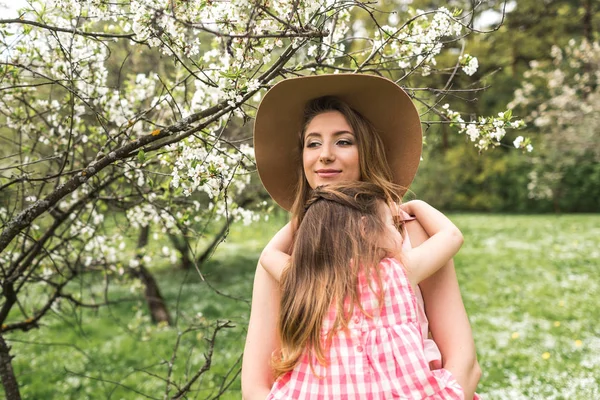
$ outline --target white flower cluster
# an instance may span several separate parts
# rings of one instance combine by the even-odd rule
[[[513,144],[515,148],[524,148],[529,152],[533,151],[533,147],[530,143],[526,143],[526,139],[522,136],[518,136],[514,141]]]
[[[535,130],[543,134],[544,145],[540,156],[534,159],[528,185],[530,197],[537,199],[550,199],[557,196],[556,186],[560,187],[566,168],[578,162],[581,156],[591,157],[596,163],[600,158],[600,147],[597,140],[598,128],[600,124],[600,42],[578,41],[571,39],[565,47],[553,46],[550,52],[552,59],[547,61],[531,61],[529,70],[525,72],[521,87],[515,91],[513,100],[509,105],[526,115],[525,121],[531,124]],[[515,147],[528,146],[519,136],[514,143]]]
[[[254,3],[243,0],[236,0],[213,2],[192,2],[180,3],[168,2],[158,3],[146,0],[133,0],[130,5],[132,23],[131,27],[138,40],[145,40],[150,46],[159,48],[164,54],[192,58],[200,58],[203,64],[209,67],[204,70],[209,74],[207,81],[223,89],[222,79],[233,81],[240,79],[245,80],[254,75],[253,68],[270,63],[273,50],[284,46],[284,40],[276,37],[278,32],[293,32],[308,24],[314,19],[315,13],[329,9],[336,2],[328,0],[324,1],[299,2],[292,0],[280,0],[269,3],[265,9],[255,7]],[[198,32],[204,30],[213,35],[207,35],[204,40],[210,40],[209,47],[213,50],[206,51],[206,44],[201,43]],[[285,21],[298,26],[298,29],[291,29]],[[291,38],[292,43],[299,43],[297,38]],[[217,64],[217,68],[210,67],[211,63]]]
[[[247,145],[242,145],[239,150],[235,149],[228,150],[217,143],[208,148],[204,143],[199,143],[195,141],[187,141],[179,144],[178,149],[180,153],[175,162],[175,166],[172,173],[172,187],[182,187],[184,195],[188,196],[195,191],[205,192],[212,199],[218,197],[224,190],[234,188],[236,193],[240,193],[250,181],[249,171],[245,169],[244,165],[253,165],[253,149]]]
[[[584,40],[579,43],[572,39],[564,49],[554,45],[551,50],[552,62],[531,61],[529,70],[524,73],[525,80],[520,88],[515,91],[513,101],[507,105],[511,108],[520,107],[535,107],[526,118],[526,122],[531,122],[537,127],[544,129],[550,129],[554,126],[567,127],[579,122],[582,113],[587,114],[596,112],[600,90],[593,90],[600,85],[600,69],[594,67],[600,66],[600,42],[589,42]]]
[[[258,215],[237,205],[232,198],[232,194],[240,194],[250,182],[251,175],[249,167],[254,165],[254,152],[252,147],[244,144],[237,149],[233,148],[227,149],[217,143],[212,148],[194,141],[186,141],[179,144],[178,149],[179,154],[174,163],[171,185],[176,188],[182,188],[184,196],[189,196],[195,192],[204,192],[211,200],[210,207],[217,219],[232,217],[234,221],[242,220],[245,225],[257,219]]]
[[[155,206],[145,202],[144,204],[136,206],[127,210],[126,215],[128,220],[132,227],[137,229],[148,226],[152,224],[161,227],[162,232],[167,232],[176,227],[177,222],[173,215],[166,209],[159,209]]]
[[[499,146],[506,133],[506,129],[519,129],[525,126],[524,120],[512,120],[512,111],[501,112],[495,117],[480,117],[475,121],[465,122],[460,113],[450,109],[449,104],[445,104],[440,111],[451,121],[451,125],[459,127],[459,133],[464,134],[474,143],[476,148],[480,150],[486,150],[491,146]],[[530,139],[525,139],[521,136],[519,142],[515,141],[515,147],[523,148],[530,152],[533,150]]]
[[[260,220],[260,214],[250,210],[240,207],[236,204],[229,197],[214,204],[210,204],[214,206],[213,210],[217,221],[226,218],[230,218],[234,221],[241,221],[246,226],[250,225],[251,223]]]
[[[467,54],[465,54],[459,58],[460,63],[462,67],[463,72],[468,75],[471,76],[477,71],[479,64],[478,65],[478,60],[477,58]]]
[[[412,21],[400,29],[392,26],[387,25],[382,27],[381,41],[389,44],[390,54],[397,62],[398,66],[405,69],[421,67],[423,75],[429,75],[432,66],[436,65],[436,57],[443,49],[442,38],[455,37],[459,36],[463,30],[463,25],[455,19],[448,9],[442,7],[434,11],[426,12],[421,10],[411,11]],[[427,18],[432,15],[431,19]]]
[[[551,199],[553,195],[552,188],[548,185],[540,182],[540,177],[537,171],[533,170],[528,173],[528,177],[529,181],[527,185],[528,193],[529,198],[538,200],[543,199]]]
[[[87,143],[86,126],[90,111],[86,104],[94,104],[95,99],[105,96],[108,71],[104,65],[108,52],[105,46],[90,45],[89,38],[64,32],[58,32],[49,36],[45,30],[36,27],[27,29],[20,27],[19,45],[4,54],[6,63],[20,65],[26,59],[34,79],[59,82],[73,81],[73,87],[69,90],[60,90],[50,91],[52,98],[43,98],[37,94],[35,86],[16,87],[3,93],[0,110],[11,117],[6,119],[8,127],[19,131],[23,135],[33,141],[52,146],[55,153],[63,153],[69,143],[78,142]],[[41,22],[60,27],[71,28],[73,23],[65,13],[52,14],[45,7],[39,18],[46,18]],[[33,118],[17,102],[24,94],[33,98],[31,105],[43,118]],[[26,83],[28,75],[19,75]],[[32,2],[32,6],[39,6],[38,2]],[[64,118],[68,112],[69,120]],[[64,53],[68,49],[68,58]]]

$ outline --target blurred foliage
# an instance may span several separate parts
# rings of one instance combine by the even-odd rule
[[[556,128],[553,135],[548,135],[549,129],[540,129],[530,120],[526,129],[519,133],[533,138],[534,152],[523,155],[513,145],[516,134],[508,134],[500,147],[480,156],[467,140],[455,134],[449,126],[432,124],[425,127],[424,159],[411,189],[416,197],[423,198],[441,209],[506,212],[600,212],[600,204],[597,200],[600,189],[596,151],[600,142],[600,128],[592,117],[586,117],[583,111],[581,118],[572,118],[570,125]],[[535,82],[527,73],[535,65],[552,62],[551,47],[563,49],[574,39],[578,43],[585,38],[590,41],[600,38],[600,4],[592,1],[547,0],[542,2],[534,0],[511,1],[502,26],[492,35],[472,35],[466,38],[469,53],[484,61],[474,76],[459,76],[460,81],[470,80],[472,88],[487,88],[469,93],[456,93],[456,100],[449,96],[437,99],[440,103],[449,102],[451,108],[461,112],[465,116],[494,115],[515,98],[515,92],[531,81],[542,94],[534,102],[551,101],[554,95],[543,86],[548,82]],[[553,178],[550,196],[534,195],[537,173],[549,172]],[[569,151],[571,144],[584,130],[588,139],[580,148],[590,147],[587,153]],[[521,107],[515,110],[516,117],[527,118],[533,109]],[[489,9],[502,11],[503,2],[486,2]],[[589,74],[600,74],[599,65],[585,65]],[[431,7],[431,1],[416,1],[416,6]],[[444,86],[444,74],[438,74],[440,88]],[[589,101],[581,97],[572,108]],[[438,68],[449,68],[440,57]],[[463,9],[468,12],[471,3],[464,2]],[[578,79],[577,73],[571,73],[573,79]],[[571,60],[566,58],[563,64],[570,64]],[[462,7],[457,1],[451,6]],[[468,87],[468,83],[461,82],[463,87]],[[571,131],[571,139],[565,134]],[[597,112],[598,104],[592,106]],[[495,28],[491,26],[482,30]]]

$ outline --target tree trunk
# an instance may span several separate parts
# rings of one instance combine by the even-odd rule
[[[145,287],[145,296],[151,315],[153,322],[158,323],[165,322],[170,325],[171,321],[168,310],[155,279],[142,263],[138,268],[138,276],[142,281]]]
[[[190,254],[189,247],[188,249],[187,244],[184,244],[184,246],[181,250],[180,252],[181,256],[181,263],[180,265],[181,269],[186,270],[193,268],[194,264],[193,260]]]
[[[593,40],[592,16],[593,15],[592,8],[592,0],[586,0],[584,5],[585,11],[583,19],[583,36],[591,43]]]
[[[187,241],[185,238],[181,239],[181,240],[176,236],[172,234],[168,234],[171,242],[180,255],[180,268],[184,270],[191,269],[194,265],[193,259],[192,259]],[[184,235],[183,231],[181,234]]]
[[[447,125],[446,124],[442,124],[441,128],[442,132],[442,153],[445,154],[449,148],[449,142]]]
[[[518,56],[516,46],[516,44],[513,44],[512,49],[511,71],[511,76],[512,74],[513,79],[518,79],[517,74],[517,70]]]
[[[143,251],[148,242],[149,236],[149,226],[147,226],[142,228],[138,241],[138,254],[139,266],[135,268],[135,275],[141,280],[145,287],[145,297],[153,322],[158,323],[165,322],[170,325],[171,321],[166,304],[161,294],[155,279],[144,265],[143,260]]]
[[[7,400],[20,400],[21,398],[18,385],[11,362],[12,358],[10,355],[10,347],[6,343],[3,337],[0,334],[0,377],[4,391]]]

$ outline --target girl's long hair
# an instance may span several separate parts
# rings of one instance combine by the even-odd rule
[[[401,199],[399,195],[401,187],[392,182],[392,173],[386,158],[383,142],[372,123],[342,100],[333,96],[324,96],[311,101],[305,106],[302,129],[299,133],[298,152],[298,164],[299,170],[297,174],[299,178],[296,187],[296,197],[291,209],[292,219],[294,226],[301,221],[304,213],[304,207],[310,196],[311,189],[305,177],[302,162],[302,154],[305,142],[304,138],[307,127],[316,115],[327,112],[336,111],[341,113],[352,128],[357,143],[359,155],[360,180],[376,184],[383,189],[388,202],[399,203]]]
[[[377,266],[386,251],[378,246],[377,240],[385,230],[379,207],[388,200],[384,189],[372,183],[357,181],[322,186],[315,189],[307,202],[303,218],[297,230],[290,263],[281,275],[281,306],[278,328],[281,344],[281,353],[274,356],[273,365],[276,376],[292,370],[307,350],[312,365],[313,355],[321,365],[327,365],[326,348],[321,334],[323,321],[331,307],[335,307],[336,316],[332,328],[324,339],[327,346],[336,330],[347,328],[353,309],[357,306],[364,312],[360,303],[358,283],[359,272],[364,275],[371,288],[379,297],[381,306],[383,294],[380,274]]]

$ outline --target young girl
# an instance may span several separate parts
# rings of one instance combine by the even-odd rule
[[[273,251],[262,255],[261,263],[276,279],[280,279],[282,295],[278,332],[281,343],[281,351],[273,357],[273,365],[277,379],[266,399],[464,399],[464,392],[447,369],[430,370],[424,351],[424,340],[417,317],[417,306],[414,290],[418,283],[432,274],[456,254],[463,242],[462,234],[445,216],[424,202],[415,201],[404,204],[402,210],[414,214],[432,236],[418,247],[409,251],[402,251],[403,238],[386,198],[385,192],[375,184],[357,181],[318,187],[306,204],[306,211],[296,233],[292,256]]]

